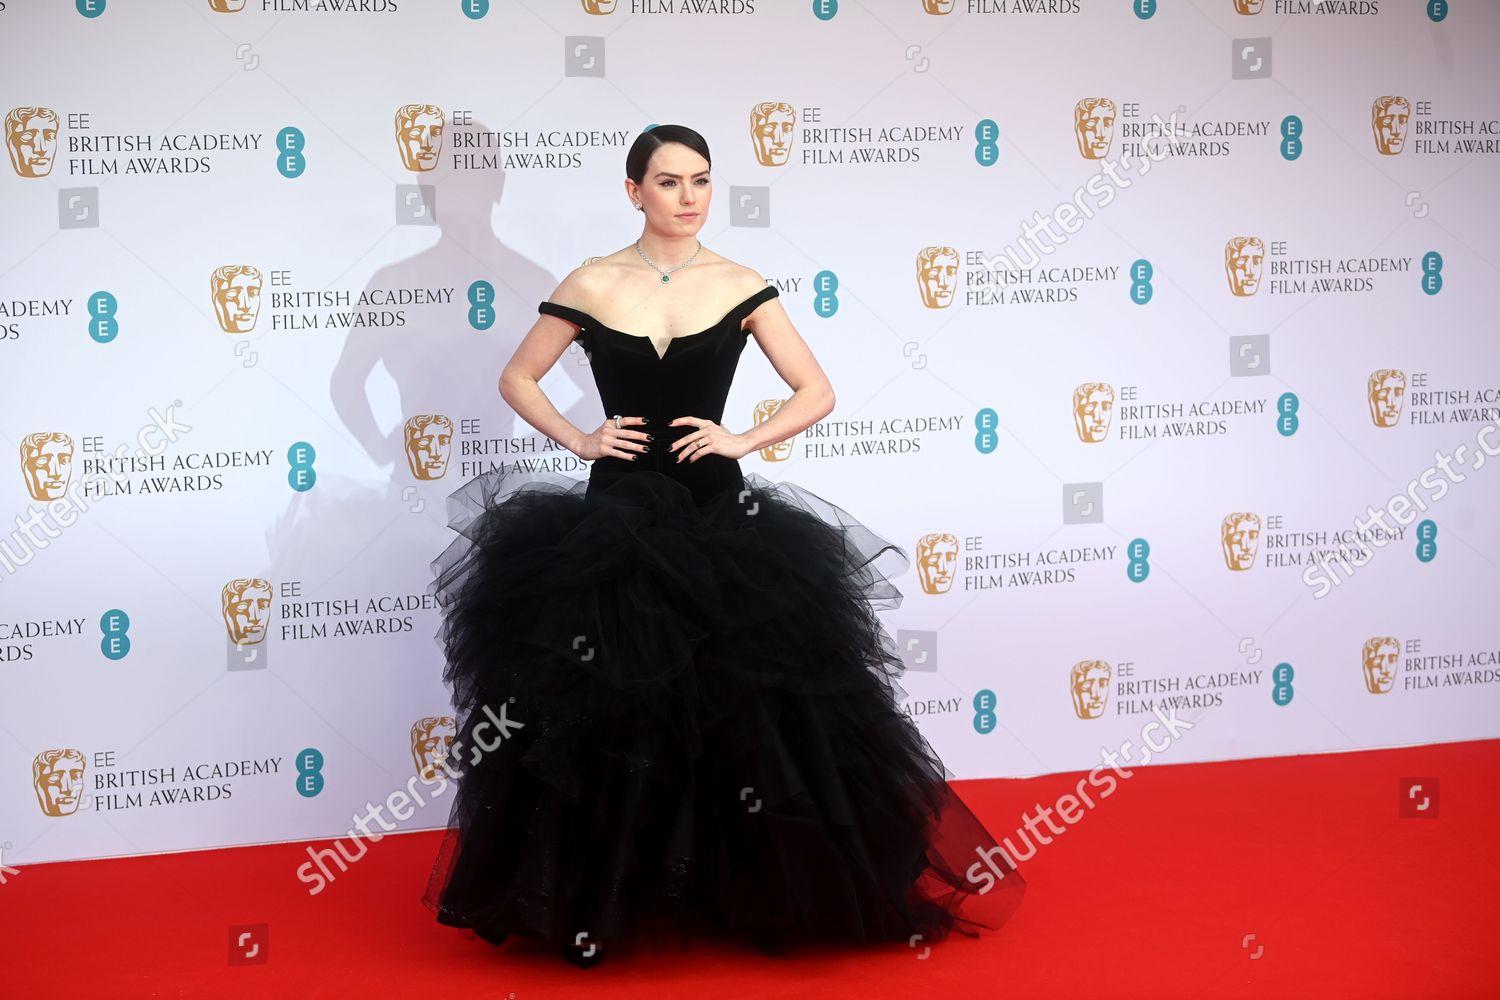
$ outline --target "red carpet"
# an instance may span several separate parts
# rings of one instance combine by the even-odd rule
[[[0,887],[0,954],[4,954],[3,993],[11,997],[380,997],[441,995],[526,1000],[580,996],[673,998],[924,997],[1494,997],[1500,994],[1500,870],[1493,853],[1500,836],[1500,802],[1492,792],[1500,765],[1500,740],[1394,750],[1143,768],[1022,865],[1030,890],[1012,922],[978,941],[957,936],[928,953],[902,945],[774,960],[729,944],[705,944],[685,952],[648,952],[581,971],[546,953],[509,943],[501,949],[437,924],[419,902],[439,836],[433,832],[385,838],[316,898],[294,877],[306,845],[284,845],[22,868]],[[961,782],[955,786],[997,836],[1007,835],[1038,802],[1048,806],[1080,780],[1075,774],[1016,781]],[[1402,778],[1438,778],[1435,818],[1400,817]],[[229,965],[229,927],[267,924],[262,964]]]

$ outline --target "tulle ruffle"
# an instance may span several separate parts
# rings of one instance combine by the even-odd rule
[[[992,837],[948,786],[941,761],[901,710],[901,658],[875,612],[902,602],[892,578],[909,568],[905,552],[836,505],[795,484],[747,473],[743,490],[727,490],[699,505],[682,483],[646,469],[601,486],[550,472],[495,471],[472,479],[449,497],[450,525],[460,534],[435,561],[432,589],[444,611],[439,642],[458,720],[454,768],[461,771],[447,832],[423,900],[444,924],[562,941],[631,941],[651,930],[681,936],[712,926],[748,934],[769,949],[816,941],[934,940],[1004,922],[1025,886]],[[494,744],[498,718],[509,722],[503,742],[483,755],[472,748]]]

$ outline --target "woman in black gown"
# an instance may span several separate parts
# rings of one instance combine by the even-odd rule
[[[593,465],[586,481],[518,464],[477,476],[449,497],[456,538],[432,565],[444,619],[440,633],[458,724],[450,770],[459,775],[449,825],[424,898],[442,924],[470,928],[497,945],[511,933],[550,941],[580,965],[646,936],[713,928],[744,935],[769,952],[809,942],[936,941],[951,931],[999,926],[1019,902],[1025,883],[993,838],[946,784],[944,766],[899,707],[901,659],[875,613],[902,601],[891,578],[909,567],[905,551],[800,485],[742,473],[737,459],[801,432],[833,409],[833,389],[765,280],[697,242],[710,201],[709,150],[698,132],[664,124],[638,136],[627,158],[626,193],[646,217],[639,242],[576,270],[559,285],[501,377],[502,395],[528,423]],[[769,419],[738,435],[719,424],[740,354],[751,333],[795,392]],[[562,417],[536,384],[575,338],[585,351],[608,419],[588,435]]]

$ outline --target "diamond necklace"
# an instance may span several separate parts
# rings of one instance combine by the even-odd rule
[[[692,262],[703,248],[701,242],[698,243],[698,248],[688,259],[664,272],[658,266],[647,257],[641,247],[638,239],[635,244],[638,253],[645,262],[661,274],[661,282],[665,283],[670,280],[670,273]]]

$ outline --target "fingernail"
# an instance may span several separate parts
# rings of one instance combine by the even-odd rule
[[[654,440],[654,436],[649,434],[647,436],[647,440],[649,441]]]
[[[643,445],[642,450],[643,454],[645,452],[649,452],[649,445]]]

